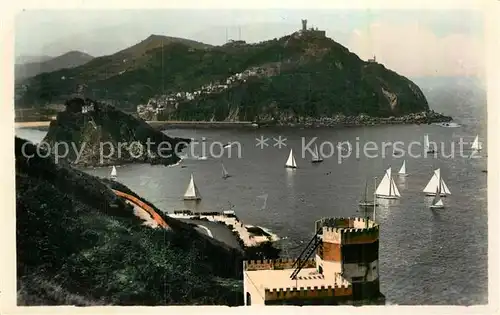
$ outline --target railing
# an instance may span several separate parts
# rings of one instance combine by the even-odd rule
[[[296,280],[296,278],[298,274],[302,269],[305,265],[312,254],[316,249],[322,242],[320,235],[322,231],[322,228],[319,228],[313,237],[306,246],[292,266],[293,267],[291,268],[296,267],[296,268],[293,272],[290,277],[291,279]]]

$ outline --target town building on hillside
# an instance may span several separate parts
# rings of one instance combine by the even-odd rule
[[[86,113],[94,111],[94,106],[93,104],[91,105],[86,105],[82,106],[82,110],[81,111],[82,113]]]
[[[247,261],[243,262],[244,276],[244,305],[328,305],[351,304],[381,304],[385,303],[385,297],[380,293],[378,256],[379,250],[379,224],[367,218],[325,218],[315,222],[315,235],[297,259],[286,259]]]
[[[374,54],[373,58],[368,59],[368,62],[371,63],[376,63],[376,57]]]

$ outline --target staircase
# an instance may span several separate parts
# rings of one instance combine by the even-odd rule
[[[322,231],[322,227],[317,230],[315,235],[313,237],[309,242],[305,248],[301,253],[292,266],[293,269],[295,266],[295,269],[292,274],[291,273],[290,279],[295,280],[297,276],[302,269],[305,265],[310,257],[315,251],[318,246],[322,243],[322,239],[320,235]]]

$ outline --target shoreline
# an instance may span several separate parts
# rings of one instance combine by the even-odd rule
[[[225,122],[223,121],[212,122],[208,121],[146,121],[150,126],[157,130],[182,129],[241,129],[245,128],[249,129],[268,128],[302,128],[306,129],[325,128],[337,128],[358,127],[388,125],[402,125],[444,123],[452,122],[453,118],[432,112],[430,117],[426,114],[418,113],[404,116],[383,118],[379,117],[359,116],[341,116],[333,118],[307,119],[303,122],[267,122],[255,123],[248,121]],[[28,121],[26,122],[15,122],[15,128],[30,128],[45,131],[49,128],[51,121]]]

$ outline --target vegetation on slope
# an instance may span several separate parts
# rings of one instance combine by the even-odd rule
[[[142,221],[133,214],[133,208],[121,200],[99,179],[87,174],[36,155],[36,147],[27,141],[16,137],[15,142],[16,169],[17,243],[18,305],[60,305],[64,304],[91,305],[227,304],[232,305],[241,304],[242,295],[241,284],[237,279],[241,279],[241,253],[197,232],[188,225],[171,218],[165,218],[173,230],[153,229],[141,225]]]
[[[66,68],[73,68],[84,64],[88,62],[94,58],[94,57],[88,54],[82,52],[76,51],[70,51],[60,56],[36,62],[32,62],[20,64],[15,65],[15,80],[21,80],[38,75],[38,74],[47,72],[51,72]]]
[[[122,108],[145,104],[150,98],[163,94],[176,93],[180,91],[193,92],[210,83],[225,82],[228,77],[252,68],[265,70],[276,69],[263,76],[255,77],[220,92],[183,102],[167,111],[169,119],[222,120],[232,115],[239,120],[254,120],[283,115],[300,117],[307,116],[329,116],[339,113],[356,115],[362,113],[377,116],[395,116],[427,110],[428,105],[424,95],[414,83],[379,64],[364,62],[346,48],[330,39],[293,34],[282,38],[255,44],[230,44],[208,48],[196,48],[180,43],[173,43],[167,46],[148,50],[143,49],[141,54],[136,50],[133,58],[129,60],[119,53],[109,56],[97,58],[83,66],[38,76],[26,82],[25,90],[19,93],[18,105],[46,104],[66,99],[78,84],[87,84],[86,93],[92,97],[119,100]],[[61,75],[71,79],[60,82]]]

